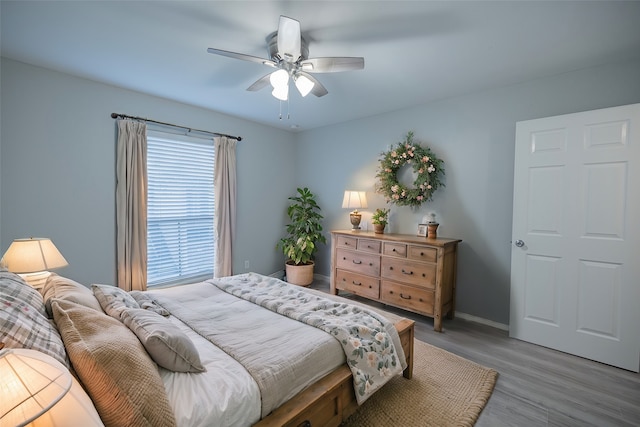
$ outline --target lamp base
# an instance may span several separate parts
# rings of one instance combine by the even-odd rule
[[[39,272],[22,274],[17,274],[21,277],[32,287],[38,290],[43,288],[48,278],[52,274],[48,271],[43,271]]]
[[[352,230],[359,230],[361,229],[360,224],[362,215],[361,214],[356,212],[352,212],[351,214],[350,212],[350,221],[352,225]]]

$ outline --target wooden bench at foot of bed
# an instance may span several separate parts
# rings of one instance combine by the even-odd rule
[[[352,414],[356,411],[358,407],[353,386],[353,380],[351,372],[346,364],[339,368],[301,392],[256,424],[253,427],[299,427],[338,426]],[[394,325],[398,331],[407,362],[407,368],[403,371],[403,376],[408,379],[412,379],[413,364],[414,321],[403,318]]]

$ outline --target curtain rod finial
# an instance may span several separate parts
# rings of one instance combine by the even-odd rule
[[[115,119],[119,116],[118,115],[117,113],[111,113],[111,118]]]

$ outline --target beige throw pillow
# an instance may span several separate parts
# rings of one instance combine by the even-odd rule
[[[52,307],[54,317],[62,336],[73,367],[91,398],[105,426],[128,426],[171,427],[175,426],[175,419],[156,365],[150,358],[135,335],[121,322],[101,312],[64,300],[53,300]]]
[[[134,332],[153,360],[160,366],[166,369],[177,372],[201,372],[205,371],[196,348],[191,339],[168,319],[152,311],[132,308],[124,310],[121,314],[121,321]]]
[[[87,287],[71,279],[51,273],[44,286],[40,291],[42,295],[49,318],[53,318],[51,307],[51,299],[63,299],[71,301],[102,312],[101,306],[91,290]]]

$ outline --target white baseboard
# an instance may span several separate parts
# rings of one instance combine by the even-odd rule
[[[509,331],[509,325],[493,321],[476,316],[465,313],[455,311],[455,317],[458,317],[462,319],[482,324],[489,326],[506,331]]]

